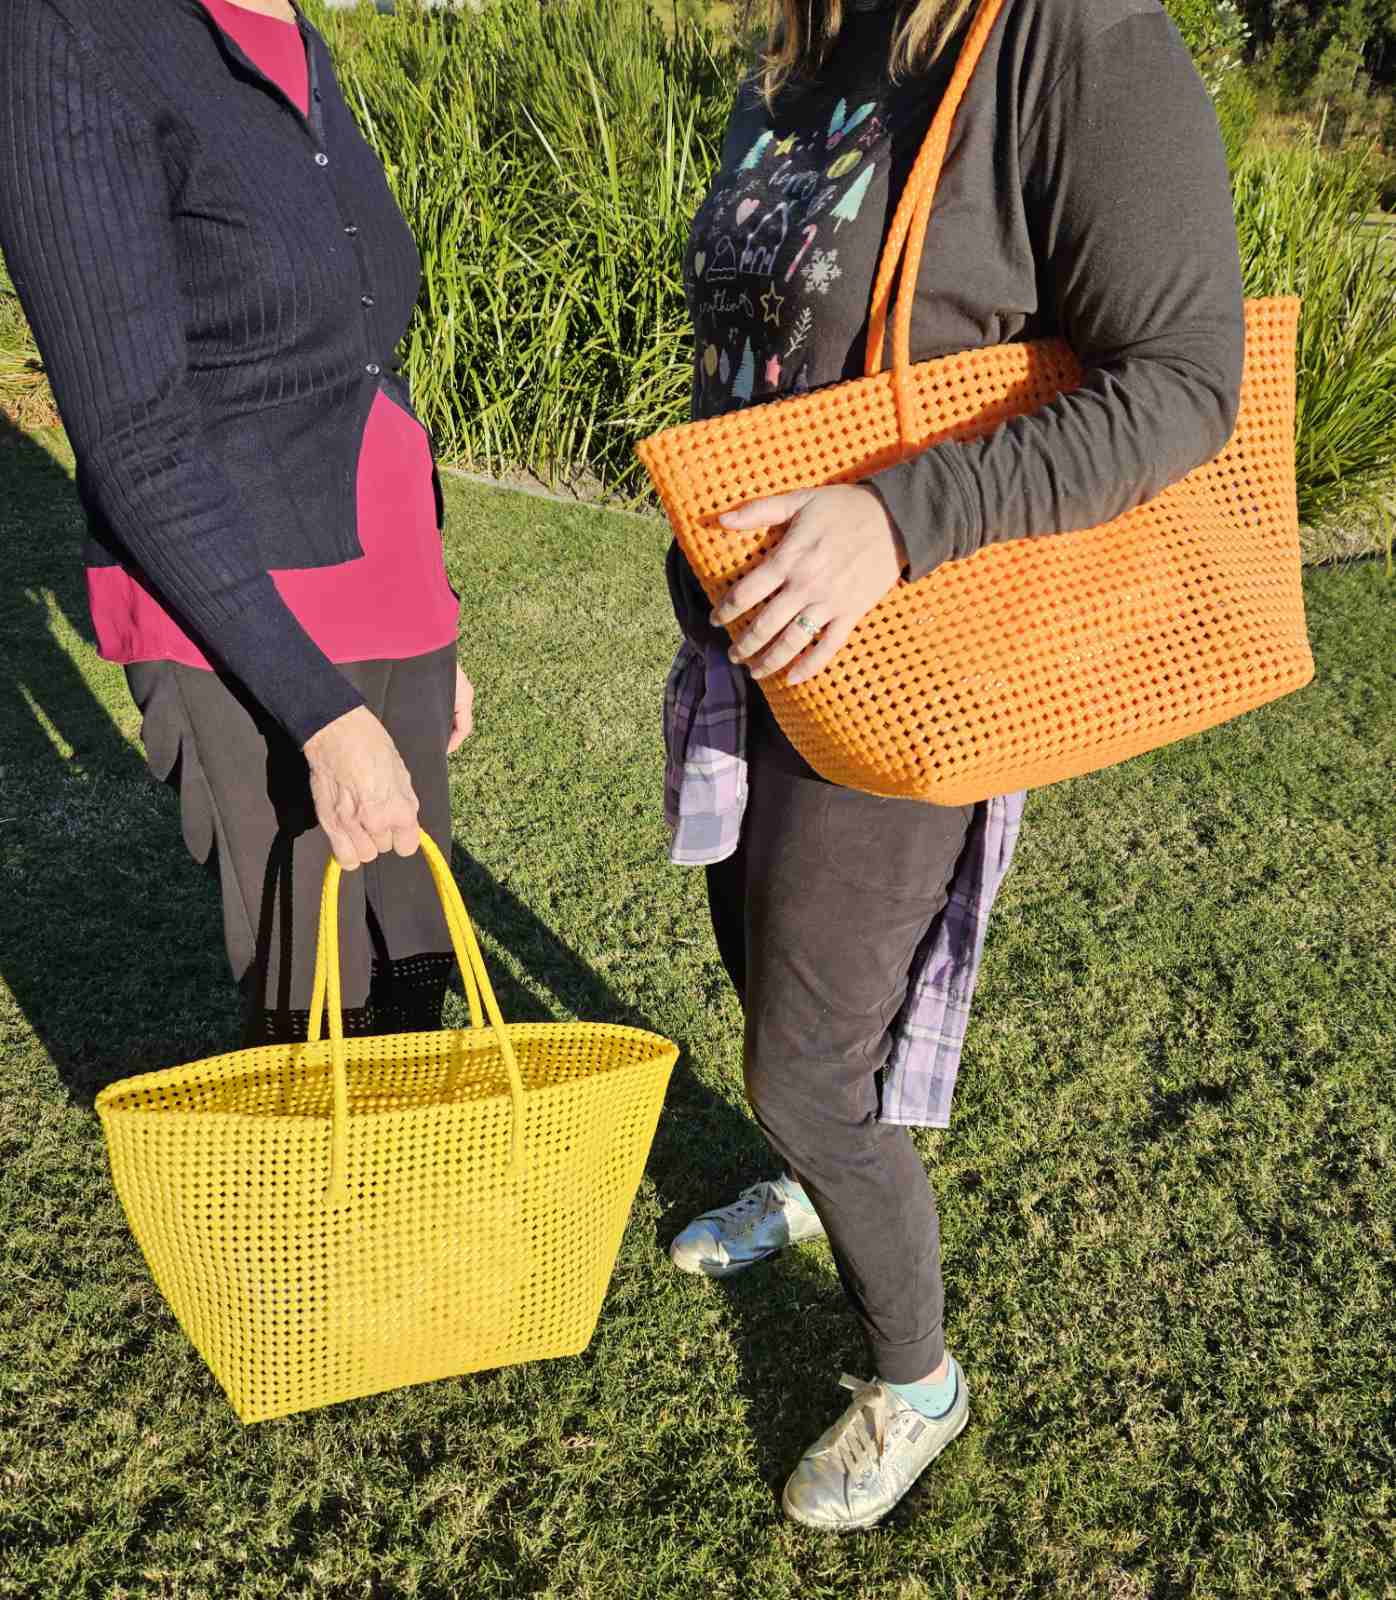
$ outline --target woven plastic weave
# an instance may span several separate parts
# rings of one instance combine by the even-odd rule
[[[892,591],[860,624],[832,662],[812,679],[792,688],[780,672],[760,683],[783,730],[814,768],[830,781],[880,795],[960,805],[1086,773],[1198,732],[1303,686],[1314,674],[1303,609],[1294,462],[1296,299],[1268,299],[1246,304],[1246,358],[1237,426],[1221,454],[1127,515],[1090,530],[997,544]],[[866,377],[658,433],[635,447],[660,495],[683,553],[713,602],[774,548],[783,529],[731,532],[716,521],[722,513],[758,498],[801,487],[856,481],[943,440],[975,438],[1079,385],[1082,368],[1063,341],[1009,344],[912,365],[909,355],[912,300],[933,199],[954,115],[1002,0],[984,0],[897,210],[874,285]],[[880,370],[892,281],[900,267],[891,370]]]
[[[414,1383],[582,1350],[592,1336],[677,1051],[657,1035],[621,1026],[580,1023],[504,1025],[472,929],[445,861],[425,837],[422,846],[445,906],[475,1025],[466,1030],[344,1040],[340,1018],[337,933],[338,867],[326,873],[310,1044],[245,1050],[113,1084],[97,1100],[118,1193],[157,1284],[244,1422],[254,1422]],[[320,1040],[320,1014],[328,997],[330,1039]]]

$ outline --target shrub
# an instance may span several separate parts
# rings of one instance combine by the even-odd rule
[[[405,8],[391,21],[362,10],[321,16],[348,98],[381,156],[422,251],[425,288],[404,353],[420,409],[445,453],[492,469],[525,466],[547,473],[588,469],[612,480],[633,474],[633,438],[683,416],[692,379],[680,267],[687,227],[715,159],[739,67],[733,51],[697,26],[658,19],[647,0],[591,0],[585,5],[530,2],[454,14]]]
[[[614,485],[637,485],[633,438],[685,417],[690,383],[690,332],[679,275],[685,233],[711,171],[743,59],[728,30],[711,31],[656,12],[649,0],[474,0],[461,11],[327,12],[311,1],[336,57],[349,101],[382,159],[423,253],[423,297],[403,349],[420,409],[444,456],[494,471],[525,467],[547,474],[591,473]],[[1378,232],[1360,225],[1373,200],[1374,170],[1309,146],[1248,154],[1234,171],[1238,231],[1249,294],[1298,293],[1306,300],[1300,340],[1298,472],[1301,513],[1309,521],[1378,501],[1396,469],[1396,284]],[[1220,10],[1208,0],[1170,0],[1186,23],[1193,5],[1204,46]],[[29,356],[11,344],[14,374]],[[1241,77],[1225,66],[1221,83]]]
[[[1380,231],[1362,226],[1374,202],[1374,176],[1367,162],[1324,154],[1312,143],[1260,152],[1243,161],[1234,178],[1238,234],[1247,294],[1299,294],[1305,302],[1299,337],[1297,461],[1301,517],[1313,523],[1354,508],[1380,508],[1396,468],[1396,266]]]

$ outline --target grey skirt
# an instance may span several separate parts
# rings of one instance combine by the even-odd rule
[[[169,662],[134,664],[125,669],[130,690],[142,714],[142,737],[151,774],[177,789],[184,841],[194,859],[215,869],[221,891],[226,948],[232,972],[248,997],[247,1043],[302,1036],[312,988],[320,890],[330,850],[312,807],[307,765],[296,743],[232,682],[213,672]],[[353,1031],[394,1031],[413,1025],[433,1026],[451,964],[449,940],[429,873],[420,855],[405,859],[390,854],[342,879],[340,930],[344,1005],[358,1012]],[[455,650],[450,647],[408,660],[349,663],[340,666],[395,740],[419,797],[421,826],[449,853],[451,820],[446,751],[454,708]]]

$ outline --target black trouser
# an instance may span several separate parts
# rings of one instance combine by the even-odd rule
[[[888,1058],[891,1028],[905,997],[913,954],[945,900],[972,810],[880,799],[819,780],[785,740],[753,689],[748,806],[738,853],[708,870],[709,901],[720,954],[745,1007],[745,1089],[757,1120],[779,1155],[803,1183],[829,1236],[840,1279],[864,1327],[878,1376],[893,1382],[917,1382],[939,1365],[944,1351],[937,1206],[908,1129],[878,1122],[877,1074]]]
[[[306,761],[295,743],[258,708],[213,672],[166,662],[131,665],[126,677],[143,716],[142,735],[153,771],[179,791],[185,840],[196,859],[216,866],[221,887],[228,957],[246,998],[245,1044],[294,1041],[305,1036],[311,994],[322,880],[331,849],[314,813]],[[340,945],[346,1033],[359,1035],[435,1029],[454,958],[434,887],[423,857],[388,854],[341,878]],[[420,802],[420,824],[449,855],[451,827],[446,751],[453,716],[455,649],[450,647],[415,658],[340,665],[397,744]]]

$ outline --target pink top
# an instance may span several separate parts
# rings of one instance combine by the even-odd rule
[[[381,390],[375,397],[362,437],[357,472],[358,535],[364,556],[337,566],[274,571],[272,577],[285,602],[325,654],[335,662],[404,659],[443,647],[455,641],[459,604],[447,581],[436,514],[429,440],[421,425]],[[119,664],[166,659],[205,669],[211,665],[199,648],[146,590],[121,567],[96,567],[87,569],[89,600],[99,654]],[[251,11],[228,0],[202,0],[209,13],[257,67],[306,115],[309,104],[308,66],[302,37],[295,23]]]

